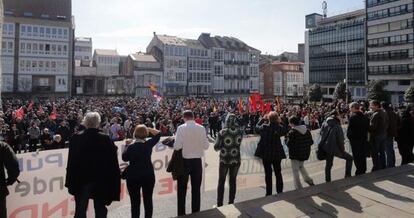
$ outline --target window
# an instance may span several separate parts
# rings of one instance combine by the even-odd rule
[[[399,80],[398,83],[398,85],[403,86],[409,86],[410,84],[410,80]]]

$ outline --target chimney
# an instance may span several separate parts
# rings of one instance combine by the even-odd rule
[[[202,37],[210,37],[210,33],[202,33],[202,35],[201,33]]]

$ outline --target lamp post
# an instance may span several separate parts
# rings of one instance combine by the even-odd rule
[[[345,85],[345,95],[346,93],[345,100],[346,104],[348,104],[348,37],[346,33],[345,36],[345,77],[344,81]],[[338,34],[340,34],[341,27],[338,26],[336,29]]]
[[[346,96],[344,97],[346,97],[345,102],[346,100],[346,104],[348,104],[348,93],[349,95],[348,90],[348,43],[347,34],[345,37],[345,84],[346,88],[345,92]]]

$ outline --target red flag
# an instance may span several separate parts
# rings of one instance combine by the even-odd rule
[[[282,109],[279,96],[277,98],[276,96],[275,102],[276,100],[276,104],[277,112],[280,113]]]
[[[49,119],[54,120],[58,119],[57,118],[57,114],[55,105],[53,105],[53,110],[49,117]]]
[[[253,109],[253,113],[254,112],[256,113],[257,111],[257,107],[256,100],[254,95],[252,95],[249,97],[250,103],[250,107],[254,108]]]
[[[260,111],[264,113],[265,111],[265,104],[261,98],[260,100]]]
[[[20,107],[19,109],[15,111],[15,114],[16,118],[23,119],[24,115],[24,111],[23,107]]]
[[[271,107],[271,103],[269,101],[266,105],[265,111],[267,112],[271,112],[272,111]]]
[[[39,104],[38,113],[43,114],[44,114],[44,111],[42,106],[40,105]]]
[[[28,111],[32,111],[33,110],[34,102],[33,100],[32,100],[29,105],[27,109]]]
[[[239,102],[239,107],[238,105],[239,109],[239,113],[242,114],[244,109],[243,106],[243,102],[242,97],[240,97]]]

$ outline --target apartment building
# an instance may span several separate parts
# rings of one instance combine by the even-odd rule
[[[2,45],[2,91],[4,97],[23,96],[50,97],[66,97],[70,96],[72,72],[73,72],[73,48],[74,28],[72,19],[71,0],[39,0],[34,4],[28,4],[23,0],[4,0],[3,38]]]
[[[325,99],[332,99],[336,84],[347,79],[348,88],[354,100],[365,99],[366,93],[365,46],[365,10],[354,11],[330,17],[325,17],[319,14],[311,14],[306,16],[306,27],[308,30],[305,35],[305,83],[314,84],[316,83],[321,85]]]
[[[368,76],[368,80],[384,80],[386,84],[385,89],[391,93],[391,102],[394,104],[402,103],[405,90],[411,85],[414,85],[414,45],[413,4],[413,0],[366,0],[366,6],[367,28],[367,54]]]

